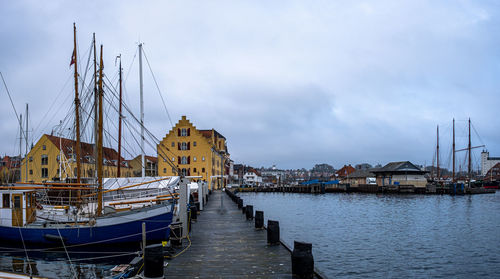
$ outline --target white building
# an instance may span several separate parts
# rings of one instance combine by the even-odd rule
[[[249,171],[244,174],[243,179],[244,183],[248,185],[254,186],[258,186],[262,184],[262,177],[257,174],[257,173],[253,171]]]
[[[489,152],[485,150],[484,149],[481,153],[481,175],[486,175],[486,174],[492,167],[498,163],[500,163],[500,157],[491,157],[489,156]]]

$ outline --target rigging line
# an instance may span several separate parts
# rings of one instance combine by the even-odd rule
[[[135,52],[131,63],[128,70],[126,77],[124,81],[124,83],[125,85],[127,81],[132,68],[134,62],[138,52],[138,47],[137,47]]]
[[[20,225],[19,227],[18,227],[21,238],[23,245],[23,246],[27,260],[29,261],[27,262],[30,262],[28,254],[26,248],[24,240],[21,229]],[[32,271],[31,264],[28,264],[30,268],[30,277],[32,277]]]
[[[82,79],[82,82],[80,92],[84,90],[83,89],[85,84],[86,77],[89,69],[90,60],[91,56],[91,52],[93,48],[93,41],[92,39],[89,49],[85,52],[84,57],[87,53],[89,54],[88,57],[87,64],[85,68],[84,75]]]
[[[160,90],[159,86],[156,79],[151,67],[148,59],[144,50],[143,48],[144,58],[145,56],[146,60],[147,64],[153,78],[153,80],[155,84],[161,99],[168,118],[172,128],[174,127],[173,123],[167,108],[162,94]]]
[[[475,128],[475,127],[472,123],[471,121],[471,126],[474,132],[478,138],[482,145],[484,145],[484,143],[482,139],[479,135],[479,134]]]
[[[0,71],[0,75],[2,79],[3,83],[7,93],[12,106],[15,113],[17,119],[17,123],[21,123],[21,121],[16,109],[15,108],[13,101],[11,97],[11,95],[5,81],[2,73]]]

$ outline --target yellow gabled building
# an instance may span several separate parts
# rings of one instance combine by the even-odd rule
[[[227,175],[229,171],[229,154],[227,150],[227,143],[225,137],[214,129],[206,130],[199,130],[183,115],[181,119],[168,133],[157,146],[158,158],[158,175],[163,176],[173,176],[177,175],[192,176],[201,176],[201,180],[205,181],[209,183],[209,189],[219,189],[227,183]]]
[[[23,160],[21,166],[21,182],[33,182],[38,183],[48,181],[71,179],[75,179],[77,174],[76,157],[76,142],[72,140],[55,136],[44,134]],[[95,177],[94,145],[81,142],[81,178],[91,178]],[[103,147],[103,177],[116,177],[117,172],[118,152],[110,148]],[[121,158],[121,177],[128,177],[132,176],[132,169],[129,167],[128,162]]]

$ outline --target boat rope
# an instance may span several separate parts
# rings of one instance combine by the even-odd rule
[[[58,233],[60,238],[66,254],[67,255],[70,266],[70,267],[75,278],[77,277],[77,274],[70,257],[67,250],[66,246],[64,242],[64,240],[60,232],[59,228],[57,228]]]
[[[22,242],[26,257],[26,258],[28,262],[28,263],[30,262],[27,250],[26,249],[25,243],[24,240],[21,229],[21,227],[18,227]],[[30,264],[27,265],[29,266],[30,277],[32,277],[32,269]]]

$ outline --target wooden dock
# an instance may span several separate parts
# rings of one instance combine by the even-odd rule
[[[291,254],[283,245],[267,246],[267,234],[265,230],[255,230],[254,225],[254,220],[247,221],[244,215],[225,193],[215,190],[210,197],[209,202],[193,224],[191,234],[191,247],[177,257],[167,261],[168,265],[165,269],[165,277],[186,278],[292,278]],[[223,203],[221,210],[221,198]]]

